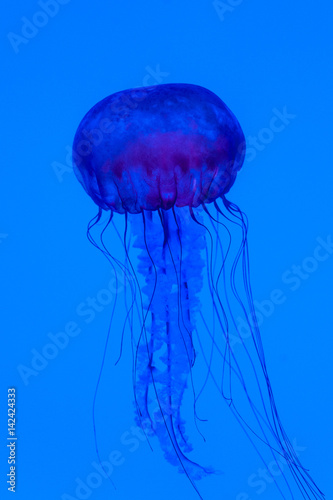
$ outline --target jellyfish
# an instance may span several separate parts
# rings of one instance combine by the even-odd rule
[[[76,177],[98,208],[98,213],[88,224],[87,234],[89,239],[107,258],[115,271],[123,273],[127,287],[126,311],[122,328],[118,333],[123,351],[124,331],[129,330],[132,353],[132,370],[135,416],[148,441],[157,440],[167,460],[186,476],[201,499],[199,480],[217,472],[212,465],[204,465],[192,457],[193,449],[182,410],[185,395],[189,393],[193,409],[193,418],[199,434],[201,419],[197,410],[199,398],[209,382],[235,418],[265,464],[262,447],[274,458],[281,473],[279,483],[273,474],[272,479],[282,498],[295,498],[295,488],[303,498],[324,499],[323,494],[301,463],[282,425],[275,403],[267,368],[251,289],[247,238],[248,222],[245,213],[227,197],[244,162],[246,143],[240,124],[232,112],[217,95],[202,87],[190,84],[164,84],[156,86],[130,89],[110,95],[91,108],[79,124],[73,143],[73,160]],[[124,258],[118,258],[104,240],[108,231],[121,242]],[[195,373],[198,363],[205,374],[198,387]],[[94,234],[99,231],[99,241]]]

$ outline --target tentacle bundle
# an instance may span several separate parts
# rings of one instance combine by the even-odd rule
[[[167,459],[187,475],[200,496],[193,481],[214,472],[213,468],[205,468],[189,459],[187,455],[191,450],[180,413],[185,389],[189,387],[193,391],[194,409],[197,398],[192,379],[192,368],[196,359],[192,336],[195,331],[201,355],[207,364],[207,377],[211,378],[220,394],[265,464],[267,452],[272,456],[281,475],[281,485],[272,475],[272,479],[282,498],[286,498],[283,489],[294,499],[289,474],[293,477],[303,498],[325,498],[301,464],[283,428],[276,407],[268,375],[251,292],[247,238],[247,222],[245,214],[235,205],[223,198],[223,208],[215,202],[215,216],[203,205],[201,211],[178,207],[167,211],[143,212],[142,218],[132,215],[132,225],[136,245],[140,252],[138,269],[145,280],[141,290],[145,296],[143,326],[135,351],[134,370],[135,394],[140,423],[148,436],[157,436]],[[200,340],[206,334],[220,361],[220,374],[214,372]],[[198,294],[208,286],[213,308],[212,320],[202,314]],[[241,333],[239,319],[242,316],[248,326],[251,340],[245,342]],[[238,249],[233,248],[231,227],[242,234]],[[283,462],[288,466],[289,472],[283,470]],[[225,236],[230,242],[225,246]],[[237,310],[241,315],[236,317]]]
[[[267,470],[266,456],[270,454],[280,475],[279,482],[272,473],[271,478],[282,498],[294,498],[292,481],[297,487],[302,499],[325,499],[323,494],[299,460],[279,418],[269,379],[251,291],[247,235],[247,219],[237,206],[222,198],[223,204],[214,203],[216,211],[203,205],[202,209],[176,208],[127,216],[123,240],[126,258],[125,266],[111,255],[103,241],[103,233],[112,220],[112,213],[100,236],[101,248],[92,237],[90,229],[100,221],[101,212],[89,225],[88,237],[106,256],[126,274],[126,279],[131,276],[130,287],[131,302],[124,323],[123,333],[128,321],[133,345],[133,380],[138,422],[148,437],[156,436],[168,461],[186,474],[198,496],[202,498],[194,481],[215,472],[212,468],[203,467],[189,458],[191,446],[185,432],[185,423],[181,415],[186,387],[191,391],[196,419],[196,403],[208,380],[212,382],[254,447]],[[193,332],[201,359],[207,367],[207,373],[200,391],[195,392],[192,371],[196,358],[193,342]],[[202,314],[199,293],[207,291],[209,314]],[[134,328],[132,316],[135,309],[139,316],[139,329]],[[128,217],[131,223],[132,237],[128,239]],[[234,232],[240,233],[241,238],[235,238]],[[138,262],[134,262],[136,249]],[[134,238],[133,249],[129,247]]]
[[[136,401],[138,406],[140,424],[148,435],[157,435],[168,461],[179,466],[181,471],[185,472],[195,479],[209,472],[188,459],[184,454],[192,450],[185,433],[184,422],[181,417],[181,406],[185,388],[191,384],[191,370],[195,360],[195,353],[192,340],[195,318],[200,306],[198,293],[201,289],[204,264],[203,253],[205,246],[204,229],[191,221],[188,208],[165,211],[145,212],[142,216],[131,216],[132,231],[135,236],[135,247],[140,249],[138,270],[144,278],[143,292],[145,296],[144,307],[144,325],[137,345],[134,365]],[[190,222],[192,231],[185,231]]]

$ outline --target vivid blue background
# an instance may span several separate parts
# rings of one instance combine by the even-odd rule
[[[274,288],[281,288],[287,298],[262,325],[262,333],[271,379],[283,422],[291,438],[302,448],[300,458],[330,500],[332,496],[331,466],[332,460],[332,303],[333,255],[320,265],[294,292],[282,279],[282,274],[312,256],[319,236],[325,240],[332,232],[332,181],[331,124],[332,120],[331,35],[332,5],[328,2],[281,1],[247,0],[227,3],[237,5],[219,16],[211,1],[168,0],[113,2],[70,0],[24,44],[19,44],[16,53],[6,33],[21,34],[24,23],[42,9],[35,0],[6,1],[1,19],[3,76],[1,80],[3,104],[1,125],[3,177],[1,185],[1,216],[0,234],[2,305],[0,427],[3,444],[6,438],[6,395],[8,386],[16,386],[18,399],[17,500],[60,500],[65,493],[75,496],[75,478],[85,479],[93,470],[92,464],[96,459],[92,428],[91,407],[112,305],[102,308],[90,323],[76,309],[108,285],[112,273],[107,263],[85,239],[86,223],[97,212],[65,161],[77,124],[89,108],[102,98],[121,89],[155,83],[185,82],[202,85],[217,93],[237,115],[246,136],[258,136],[269,124],[275,109],[295,115],[289,124],[247,162],[230,196],[249,215],[253,295],[260,301],[267,299]],[[186,479],[143,443],[132,454],[120,441],[122,434],[131,428],[133,420],[129,348],[116,370],[113,366],[122,311],[120,307],[97,403],[102,459],[113,450],[120,450],[125,460],[112,474],[117,490],[106,480],[88,497],[94,499],[197,498]],[[228,421],[217,421],[208,429],[210,462],[221,461],[225,475],[203,484],[204,498],[235,500],[244,491],[244,499],[280,499],[271,484],[259,495],[247,480],[262,467],[246,439],[227,430]],[[31,366],[32,348],[40,352],[49,341],[48,334],[62,331],[70,320],[77,323],[80,333],[25,386],[18,372],[18,365]],[[6,451],[1,451],[1,498],[10,498],[4,479],[7,472]],[[163,74],[160,81],[148,76],[159,66]],[[59,178],[56,174],[57,164],[66,165],[67,171]]]

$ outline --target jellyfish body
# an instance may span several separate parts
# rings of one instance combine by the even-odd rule
[[[234,115],[215,94],[199,86],[170,84],[126,91],[112,95],[103,100],[91,109],[81,122],[74,140],[75,163],[74,167],[77,176],[87,192],[100,207],[122,213],[139,213],[145,210],[169,209],[174,206],[198,207],[202,202],[210,203],[229,191],[243,162],[245,143],[242,131]]]
[[[216,95],[204,88],[187,84],[170,84],[124,91],[111,95],[94,106],[82,120],[76,133],[73,146],[74,170],[83,187],[99,208],[99,213],[89,226],[88,235],[92,241],[91,230],[101,218],[103,211],[110,211],[109,225],[115,213],[124,214],[125,224],[123,240],[126,263],[120,265],[101,241],[101,251],[116,265],[132,278],[132,300],[125,319],[129,324],[136,305],[141,322],[137,334],[132,336],[134,396],[138,422],[148,438],[157,437],[168,461],[186,474],[200,497],[195,481],[214,472],[213,468],[203,466],[190,458],[191,446],[181,412],[185,390],[190,389],[193,394],[194,418],[197,397],[192,375],[197,355],[194,336],[206,335],[220,360],[221,374],[212,373],[210,360],[201,352],[207,364],[207,373],[252,442],[258,439],[266,445],[275,459],[282,457],[304,498],[323,498],[322,494],[300,463],[281,424],[273,398],[254,310],[249,279],[246,215],[226,197],[244,161],[245,147],[244,135],[235,116]],[[231,296],[236,300],[238,309],[242,311],[250,332],[251,347],[245,343],[231,307]],[[213,323],[201,312],[200,293],[205,285],[210,295]],[[230,226],[240,231],[240,242],[228,269],[227,262],[233,247]],[[247,414],[240,414],[234,395],[241,394],[251,418],[251,425],[246,423]],[[134,267],[129,248],[129,221],[139,264]],[[252,397],[248,389],[246,366],[255,382],[256,397]],[[290,481],[281,471],[289,497],[294,498]],[[238,359],[235,349],[235,336],[243,351],[243,358]],[[283,498],[287,498],[280,487],[276,484]]]

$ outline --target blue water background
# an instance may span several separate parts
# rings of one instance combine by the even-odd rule
[[[209,88],[223,99],[239,119],[248,141],[254,144],[230,196],[247,213],[250,223],[249,241],[253,292],[257,302],[269,299],[273,289],[281,289],[285,300],[265,319],[261,329],[271,380],[282,420],[304,463],[329,499],[333,497],[331,476],[332,450],[332,303],[333,253],[320,252],[328,258],[313,264],[312,258],[318,245],[332,234],[332,158],[331,3],[295,2],[229,1],[217,9],[212,2],[159,0],[141,2],[63,1],[52,15],[40,16],[41,6],[34,0],[5,2],[1,21],[2,43],[2,164],[0,246],[1,258],[1,382],[0,435],[5,445],[7,434],[7,388],[14,386],[17,392],[17,500],[61,500],[66,493],[74,498],[78,479],[85,483],[97,460],[92,425],[92,404],[113,302],[85,316],[88,297],[95,298],[113,277],[107,262],[88,242],[85,235],[87,221],[96,213],[96,207],[83,191],[70,168],[69,150],[77,125],[88,109],[105,96],[126,88],[173,82],[193,83]],[[111,477],[117,489],[106,479],[85,497],[93,499],[197,499],[185,477],[165,462],[157,447],[153,454],[142,441],[124,445],[121,438],[134,424],[131,381],[131,360],[128,343],[121,363],[114,367],[124,309],[118,307],[96,409],[100,448],[104,461],[116,449],[121,455]],[[211,415],[213,423],[206,428],[210,463],[218,462],[225,474],[203,484],[203,498],[236,500],[273,500],[281,498],[269,481],[255,487],[250,484],[263,466],[242,434],[228,430],[229,418]],[[22,380],[22,365],[31,368],[32,358],[50,342],[50,336],[66,329],[75,328],[77,335],[43,368]],[[1,451],[1,498],[11,498],[4,478],[8,471],[6,446]],[[290,282],[293,264],[301,266],[302,277]],[[35,30],[23,27],[33,19],[41,26]],[[316,268],[304,276],[304,266],[312,264]],[[119,242],[112,240],[112,250],[119,251]],[[284,122],[271,119],[284,112]]]

